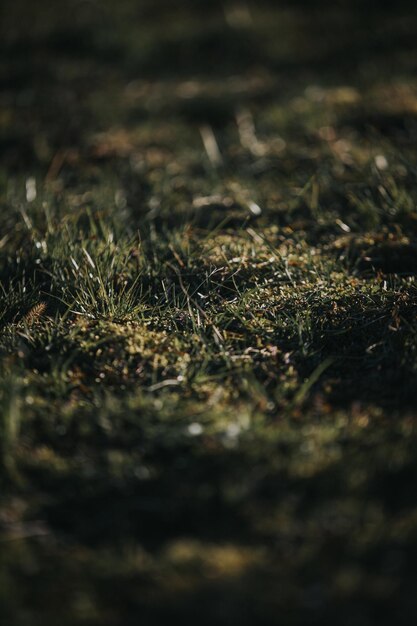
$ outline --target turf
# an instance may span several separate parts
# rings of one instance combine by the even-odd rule
[[[408,625],[416,622],[417,495],[417,365],[417,153],[417,18],[411,2],[280,2],[126,1],[74,2],[7,0],[0,11],[0,620],[6,626],[158,626],[176,619],[183,623],[299,626],[332,623],[342,626]]]

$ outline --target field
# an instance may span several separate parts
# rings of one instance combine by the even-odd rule
[[[202,626],[409,625],[417,623],[417,15],[412,2],[331,1],[110,0],[94,1],[2,0],[0,14],[0,623],[9,626],[164,626],[174,621]]]

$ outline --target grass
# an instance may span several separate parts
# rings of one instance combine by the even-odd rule
[[[180,2],[174,10],[168,2],[63,3],[59,10],[48,0],[32,5],[16,0],[3,9],[0,66],[0,410],[0,619],[9,626],[119,626],[164,624],[173,619],[210,624],[409,624],[416,618],[417,499],[416,494],[417,213],[415,36],[417,27],[410,3],[398,2],[395,9],[371,3]]]

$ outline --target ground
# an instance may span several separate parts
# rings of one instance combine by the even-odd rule
[[[160,626],[177,619],[186,624],[299,625],[335,623],[341,626],[402,625],[416,624],[417,552],[417,282],[417,18],[411,2],[342,1],[241,2],[190,0],[93,1],[5,0],[0,11],[0,622],[8,626]]]

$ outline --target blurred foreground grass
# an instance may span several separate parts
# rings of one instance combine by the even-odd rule
[[[336,623],[342,626],[414,623],[417,618],[415,561],[417,554],[416,359],[417,183],[417,18],[412,3],[340,2],[252,2],[76,1],[17,1],[1,3],[0,50],[0,619],[6,626],[153,626],[179,618],[183,623],[285,625]]]

